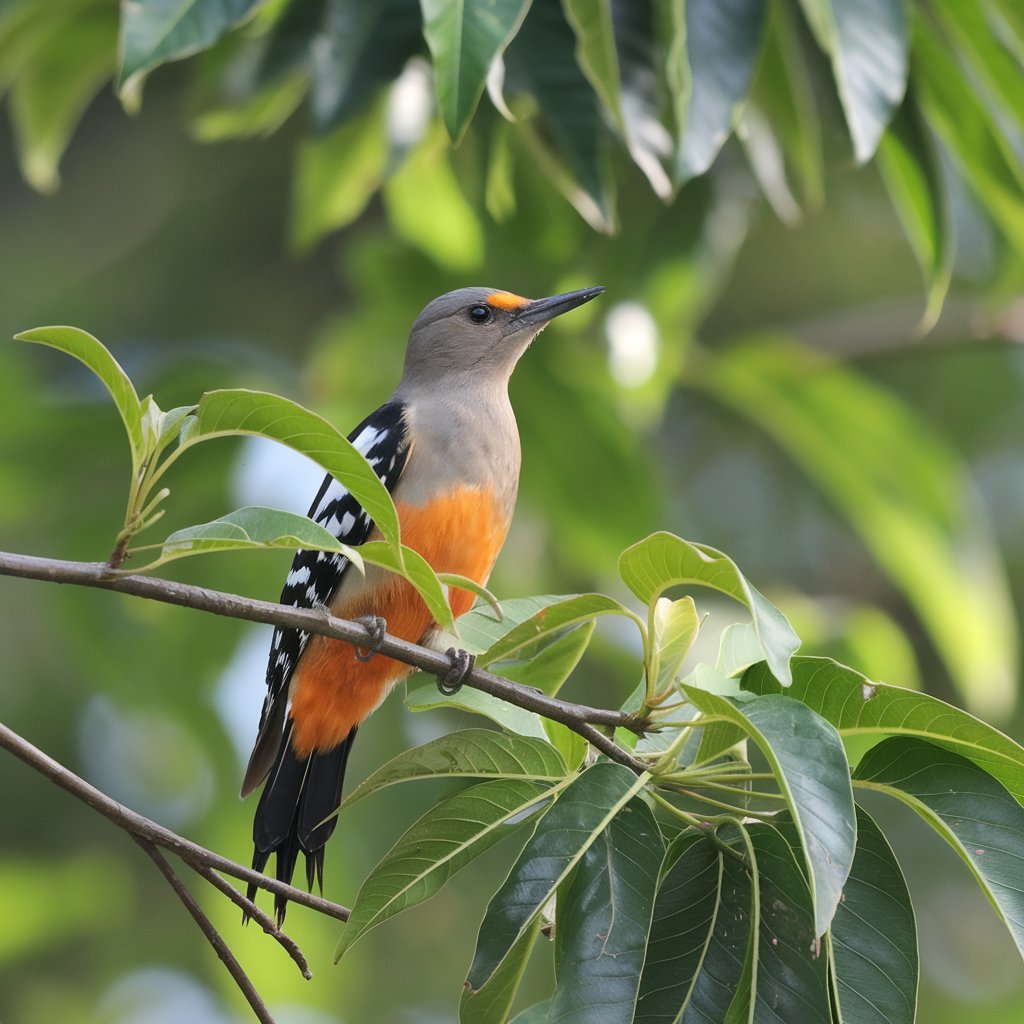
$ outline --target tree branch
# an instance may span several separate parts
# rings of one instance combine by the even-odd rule
[[[437,676],[447,673],[452,666],[448,656],[387,634],[377,643],[372,630],[363,624],[335,618],[324,609],[301,609],[153,577],[115,573],[106,563],[82,563],[0,552],[0,575],[94,587],[196,609],[228,617],[292,628],[337,639],[358,647],[371,647],[381,654]],[[475,666],[465,677],[463,684],[567,726],[611,759],[640,774],[647,770],[646,765],[594,726],[623,727],[639,733],[639,725],[630,714],[559,700]]]

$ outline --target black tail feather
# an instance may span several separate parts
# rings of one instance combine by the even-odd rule
[[[355,734],[355,728],[337,747],[325,752],[316,752],[300,760],[290,743],[292,723],[289,719],[276,759],[265,784],[255,815],[253,831],[254,846],[253,869],[263,871],[272,853],[276,855],[276,876],[281,881],[291,884],[300,851],[305,855],[307,885],[311,891],[315,881],[323,891],[324,845],[334,831],[337,818],[333,816],[339,804],[348,757]],[[284,920],[287,904],[286,897],[275,895],[275,914],[279,924]],[[247,891],[251,900],[258,887],[250,884]]]

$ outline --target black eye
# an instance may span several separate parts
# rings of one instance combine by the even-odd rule
[[[492,317],[492,312],[488,306],[482,305],[477,305],[470,308],[468,314],[472,322],[476,324],[483,324],[488,322]]]

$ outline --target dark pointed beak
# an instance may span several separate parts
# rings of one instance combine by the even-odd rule
[[[523,307],[515,314],[514,323],[525,326],[544,324],[564,313],[576,308],[598,296],[605,291],[605,286],[592,287],[535,300]]]

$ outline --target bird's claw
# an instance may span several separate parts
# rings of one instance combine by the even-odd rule
[[[369,662],[377,652],[387,632],[387,621],[382,617],[373,615],[359,616],[354,621],[365,627],[370,632],[370,638],[368,644],[355,647],[355,658],[361,662]]]
[[[451,647],[445,653],[450,663],[448,669],[437,675],[437,685],[440,692],[446,696],[451,696],[461,688],[474,667],[476,656],[464,650]]]

